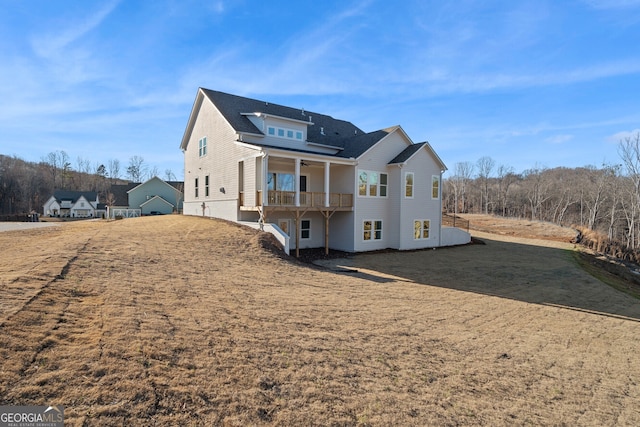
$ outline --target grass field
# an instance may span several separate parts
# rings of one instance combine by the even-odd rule
[[[514,224],[496,234],[497,224],[472,233],[486,244],[436,250],[366,254],[324,261],[326,269],[300,263],[271,250],[268,236],[225,222],[195,217],[163,216],[113,221],[76,222],[55,227],[0,233],[0,405],[64,404],[66,425],[347,425],[640,425],[640,301],[609,287],[581,269],[566,238],[557,236],[570,230],[560,229],[522,233],[539,225]]]

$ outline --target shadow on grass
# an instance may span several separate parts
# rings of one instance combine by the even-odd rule
[[[485,239],[485,245],[470,245],[451,248],[402,252],[398,251],[352,255],[342,263],[336,260],[332,269],[339,274],[347,274],[377,283],[388,283],[396,281],[407,282],[511,299],[529,303],[547,305],[629,320],[640,321],[640,301],[609,286],[581,268],[572,250]],[[345,269],[336,271],[335,267]]]

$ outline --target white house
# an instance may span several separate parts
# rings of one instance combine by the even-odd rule
[[[273,223],[287,236],[290,247],[296,249],[322,247],[351,252],[368,251],[389,248],[404,250],[469,243],[469,233],[441,226],[441,179],[446,167],[428,142],[414,143],[399,125],[372,132],[365,132],[351,123],[321,114],[201,88],[199,88],[181,144],[185,163],[184,214],[214,217],[257,224]]]
[[[99,204],[98,192],[88,192],[56,190],[43,206],[43,214],[46,216],[77,218],[93,218],[102,216],[106,212],[104,205]]]

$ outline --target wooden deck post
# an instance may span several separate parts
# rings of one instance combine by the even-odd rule
[[[294,222],[295,220],[295,227],[294,225],[295,231],[296,252],[296,258],[299,258],[300,254],[299,252],[300,240],[300,233],[299,226],[300,212],[297,208],[295,211],[295,217]]]

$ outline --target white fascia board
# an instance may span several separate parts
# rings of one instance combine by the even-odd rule
[[[305,141],[306,144],[320,147],[334,149],[337,151],[343,151],[344,149],[343,147],[339,147],[331,145],[324,144],[312,142],[310,141]]]
[[[255,112],[253,113],[241,113],[241,115],[248,116],[254,116],[264,118],[274,118],[286,121],[294,122],[300,124],[310,125],[314,125],[314,123],[310,121],[306,120],[293,119],[291,118],[270,114],[259,112]]]
[[[357,164],[356,160],[354,159],[337,158],[333,156],[329,155],[318,154],[302,152],[288,151],[279,150],[276,148],[265,149],[265,151],[270,156],[293,159],[299,159],[303,158],[307,160],[322,162],[329,162],[335,164],[353,165]]]

